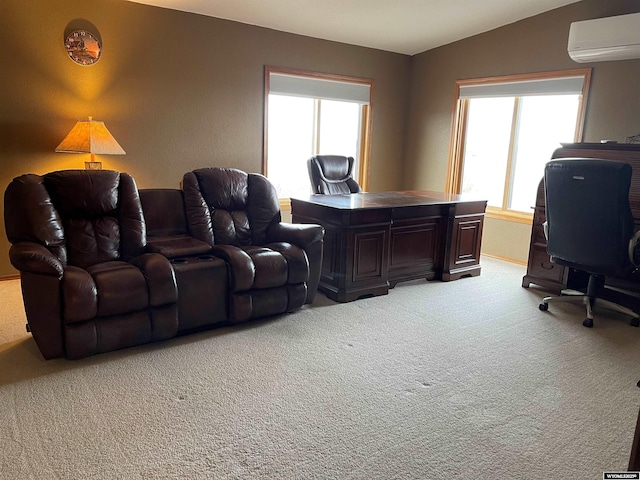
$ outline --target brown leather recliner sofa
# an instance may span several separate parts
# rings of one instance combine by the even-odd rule
[[[23,175],[13,180],[5,192],[5,223],[12,263],[20,272],[24,304],[29,328],[43,356],[48,359],[63,356],[77,358],[169,338],[198,329],[230,324],[296,310],[314,299],[320,274],[324,230],[318,225],[293,225],[282,223],[276,191],[264,176],[233,169],[198,169],[185,175],[183,189],[137,189],[134,179],[127,174],[111,171],[68,170],[41,175]]]

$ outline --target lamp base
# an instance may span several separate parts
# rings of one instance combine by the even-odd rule
[[[102,162],[98,161],[87,161],[89,162],[85,162],[85,169],[90,170],[101,170],[102,168]]]

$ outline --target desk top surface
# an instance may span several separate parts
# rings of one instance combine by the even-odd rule
[[[418,190],[410,191],[368,192],[349,194],[328,195],[316,194],[307,197],[291,198],[292,203],[298,201],[339,209],[363,209],[386,208],[448,204],[466,202],[482,202],[486,204],[486,200],[474,198],[465,195],[451,194],[441,192]]]

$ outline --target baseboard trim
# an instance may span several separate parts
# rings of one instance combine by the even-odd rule
[[[498,255],[490,254],[486,253],[482,253],[483,256],[485,256],[497,259],[524,266],[527,266],[527,262],[506,257]]]

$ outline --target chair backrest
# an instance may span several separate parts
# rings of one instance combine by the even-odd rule
[[[352,177],[352,172],[355,158],[335,155],[317,155],[308,159],[308,170],[314,194],[341,194],[360,193],[361,189],[357,182]]]
[[[628,251],[629,241],[633,234],[634,223],[629,203],[629,192],[632,170],[631,166],[625,163],[615,161],[595,159],[563,159],[548,162],[545,168],[545,186],[547,229],[547,250],[553,261],[578,268],[596,274],[612,274],[630,265]]]
[[[146,225],[147,237],[159,237],[179,235],[186,235],[188,231],[184,208],[183,192],[179,189],[140,189],[139,194]]]
[[[281,220],[279,201],[275,187],[262,175],[231,168],[203,168],[186,173],[183,178],[183,189],[186,214],[190,235],[211,245],[224,244],[240,246],[265,244],[266,231],[270,224]]]
[[[42,175],[23,175],[14,179],[5,191],[5,221],[7,236],[10,242],[31,241],[44,245],[65,264],[86,268],[94,264],[121,258],[127,259],[143,253],[146,242],[145,224],[135,182],[128,174],[105,170],[65,170]]]

